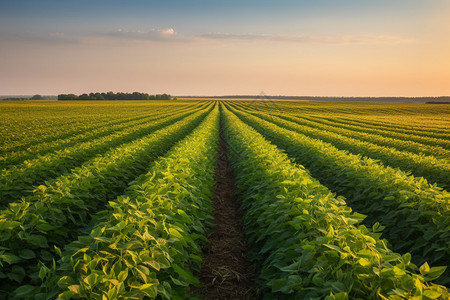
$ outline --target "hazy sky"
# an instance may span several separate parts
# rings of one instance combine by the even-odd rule
[[[429,96],[450,95],[450,0],[326,0],[236,1],[192,0],[188,1],[96,0],[0,0],[0,94],[38,94],[79,93],[97,91],[167,93],[174,95],[258,94],[262,92],[271,95],[397,96]]]

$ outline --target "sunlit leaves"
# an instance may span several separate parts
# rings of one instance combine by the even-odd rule
[[[273,293],[276,298],[287,298],[292,294],[298,299],[321,298],[332,299],[396,299],[397,296],[407,298],[418,295],[425,291],[437,291],[439,299],[445,299],[449,295],[445,287],[428,283],[425,276],[418,274],[415,266],[410,263],[411,255],[407,254],[403,256],[389,250],[385,241],[379,238],[380,225],[375,223],[373,231],[359,224],[364,218],[362,214],[353,213],[341,198],[337,198],[302,168],[295,164],[284,154],[230,112],[225,110],[225,124],[227,140],[233,150],[229,154],[235,171],[239,194],[243,200],[243,208],[246,213],[244,219],[249,240],[253,248],[253,257],[261,268],[259,277],[264,293],[268,294]],[[437,268],[436,274],[443,269]]]
[[[60,248],[84,232],[93,214],[98,212],[97,221],[103,218],[103,213],[98,211],[106,206],[107,202],[126,190],[129,182],[148,170],[148,164],[158,156],[163,154],[178,140],[184,137],[204,119],[211,107],[194,111],[185,118],[173,117],[166,119],[170,122],[154,133],[112,149],[104,155],[95,157],[70,173],[59,177],[37,188],[32,195],[18,202],[11,203],[8,208],[0,212],[0,246],[5,246],[0,252],[0,271],[17,284],[22,284],[34,278],[44,277],[43,273],[39,276],[40,272],[38,262],[41,261],[49,266],[59,257],[54,251],[54,244]],[[134,222],[131,218],[127,223],[123,219],[133,207],[132,203],[125,203],[120,206],[113,216],[115,223],[108,226],[93,229],[98,235],[80,237],[78,244],[80,249],[85,249],[82,253],[88,260],[75,266],[84,272],[91,268],[105,266],[103,258],[89,260],[88,248],[93,243],[108,244],[107,252],[113,250],[124,251],[136,246],[117,234],[132,231]],[[125,257],[120,260],[125,265],[135,264],[135,257]],[[86,286],[91,287],[90,283],[82,281],[80,291]],[[27,272],[19,272],[15,264],[25,268]],[[135,206],[136,214],[132,219],[140,216]],[[71,257],[66,263],[74,261],[75,257]],[[105,232],[111,232],[111,236],[105,236]],[[109,254],[101,253],[109,258]]]
[[[450,220],[448,216],[450,212],[450,193],[436,185],[432,185],[422,178],[416,178],[400,170],[386,166],[371,158],[353,154],[348,151],[339,149],[330,143],[310,137],[294,124],[276,117],[259,113],[248,113],[243,110],[233,110],[237,116],[250,125],[272,142],[282,149],[298,163],[304,163],[315,177],[334,192],[346,196],[349,204],[354,210],[366,214],[365,224],[371,226],[377,222],[381,223],[384,227],[383,234],[395,250],[401,252],[411,252],[413,259],[418,265],[428,260],[436,265],[448,265],[449,259],[448,250],[450,246],[450,238],[449,233]],[[442,283],[450,280],[449,276],[443,276]],[[443,167],[439,172],[448,175]],[[327,131],[320,134],[327,135]]]
[[[78,240],[67,246],[54,276],[42,285],[51,287],[51,282],[59,278],[58,287],[53,286],[63,298],[73,294],[88,298],[103,299],[128,298],[133,299],[154,298],[158,295],[165,299],[174,298],[184,295],[188,286],[200,284],[191,271],[199,269],[201,248],[198,244],[204,240],[203,235],[210,219],[211,203],[211,190],[214,184],[214,166],[217,154],[219,113],[217,106],[201,124],[185,139],[179,142],[164,156],[155,161],[149,173],[136,179],[123,196],[117,197],[101,215],[100,222],[94,227],[89,236],[80,236]]]

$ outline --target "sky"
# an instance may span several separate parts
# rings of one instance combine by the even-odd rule
[[[168,93],[172,95],[276,95],[341,96],[437,96],[450,95],[450,0],[320,0],[236,1],[194,0],[186,1],[118,0],[0,0],[0,95],[54,95],[62,93],[127,92]]]

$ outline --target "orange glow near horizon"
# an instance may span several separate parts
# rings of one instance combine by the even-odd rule
[[[49,25],[43,18],[35,24],[20,23],[13,18],[0,18],[0,95],[78,93],[97,91],[168,93],[175,95],[206,95],[257,94],[264,92],[269,95],[358,96],[435,96],[450,95],[450,24],[448,19],[450,3],[439,0],[430,5],[422,0],[414,0],[416,7],[403,10],[396,4],[390,9],[382,4],[359,4],[359,10],[352,15],[343,8],[335,12],[310,3],[297,4],[298,14],[276,7],[266,12],[261,8],[259,13],[266,17],[258,21],[250,10],[234,17],[228,10],[200,18],[201,11],[187,12],[173,11],[178,18],[153,23],[144,19],[140,25],[128,15],[97,21],[84,20],[96,30],[80,29],[83,20],[55,20]],[[123,10],[138,14],[131,7]]]

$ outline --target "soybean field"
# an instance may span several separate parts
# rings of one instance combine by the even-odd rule
[[[445,104],[404,104],[292,101],[169,100],[165,101],[38,101],[0,102],[0,299],[378,299],[450,299],[450,192],[450,106]]]

